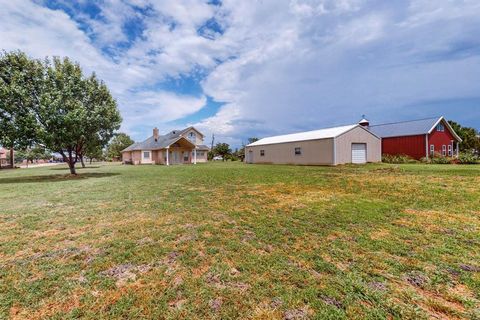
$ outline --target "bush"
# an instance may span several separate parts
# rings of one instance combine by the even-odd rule
[[[457,163],[462,164],[477,164],[479,160],[477,156],[471,152],[462,152],[459,156],[457,162]]]
[[[436,156],[432,158],[431,157],[429,163],[434,164],[451,164],[453,160],[453,159],[445,157],[446,156]]]
[[[397,164],[415,163],[419,162],[409,156],[405,155],[391,155],[385,154],[383,155],[382,156],[382,162],[386,163]]]
[[[433,164],[450,164],[455,163],[455,159],[447,157],[444,156],[438,153],[434,153],[436,154],[432,157],[427,158],[423,158],[420,160],[424,163]]]

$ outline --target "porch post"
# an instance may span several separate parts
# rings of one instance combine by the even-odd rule
[[[198,163],[197,162],[197,158],[196,147],[194,150],[194,164]]]
[[[170,146],[166,147],[166,165],[169,166],[169,147]]]
[[[456,142],[456,157],[459,158],[459,142]]]

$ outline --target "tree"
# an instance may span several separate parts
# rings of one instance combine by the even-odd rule
[[[51,159],[52,155],[51,152],[40,146],[34,146],[33,148],[29,148],[22,150],[17,151],[16,161],[21,162],[25,159],[27,167],[29,162],[33,163],[36,160],[47,160]]]
[[[228,143],[217,143],[214,148],[213,153],[216,155],[222,156],[223,160],[223,161],[231,154],[231,150]]]
[[[452,121],[448,121],[451,126],[455,132],[459,135],[462,140],[460,144],[460,151],[480,151],[480,141],[479,136],[478,138],[479,133],[476,129],[468,127],[462,127],[459,123]]]
[[[255,137],[252,137],[248,138],[248,144],[254,143],[255,142],[259,140],[260,139]]]
[[[73,63],[67,58],[62,59],[54,58],[52,62],[46,60],[45,67],[45,76],[43,92],[40,105],[36,111],[39,124],[39,139],[50,149],[60,153],[69,166],[71,174],[76,174],[75,165],[79,157],[83,157],[89,141],[101,142],[108,141],[116,130],[120,127],[121,118],[115,102],[107,88],[102,82],[97,81],[94,75],[86,80],[78,63]]]
[[[245,144],[242,143],[242,147],[237,151],[235,152],[235,156],[243,162],[245,157]],[[259,140],[260,139],[255,137],[252,137],[248,138],[248,144],[254,143],[255,142]]]
[[[27,55],[19,51],[7,53],[4,51],[0,53],[0,144],[10,148],[9,160],[12,167],[14,166],[14,148],[25,149],[31,146],[37,137],[36,133],[36,117],[33,111],[38,107],[40,94],[42,86],[43,67],[40,61],[29,59]]]
[[[84,156],[94,157],[101,157],[104,148],[114,135],[114,131],[118,129],[121,121],[120,116],[116,107],[116,103],[113,99],[108,89],[105,84],[97,79],[94,73],[86,81],[86,98],[84,104],[87,111],[86,115],[87,119],[85,125],[85,136],[87,138],[83,141],[83,146],[79,149],[78,154],[82,167],[85,167]]]
[[[110,143],[107,148],[107,158],[112,159],[112,160],[120,157],[121,155],[121,151],[134,143],[134,141],[127,134],[123,133],[119,133],[114,135],[114,137]]]

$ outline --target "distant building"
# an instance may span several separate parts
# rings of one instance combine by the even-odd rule
[[[393,155],[406,155],[416,159],[427,158],[437,156],[453,157],[458,156],[459,150],[459,144],[462,140],[445,119],[444,117],[432,118],[375,125],[370,126],[368,122],[362,124],[375,134],[382,138],[382,154]]]
[[[189,127],[182,130],[174,130],[164,135],[160,135],[157,128],[153,128],[153,135],[142,142],[135,143],[121,151],[122,157],[122,162],[127,164],[162,164],[166,165],[179,164],[195,164],[199,162],[207,162],[207,155],[209,148],[203,144],[204,135],[194,127]]]
[[[257,141],[246,146],[245,153],[245,163],[254,163],[289,164],[304,165],[334,165],[350,163],[362,164],[369,162],[381,162],[381,139],[365,127],[359,124],[352,125],[344,126],[264,138]]]
[[[7,154],[9,151],[1,147],[0,148],[0,167],[2,167],[8,165],[7,156]]]

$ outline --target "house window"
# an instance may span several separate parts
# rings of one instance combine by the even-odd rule
[[[442,155],[445,156],[446,156],[446,149],[447,151],[446,145],[442,145]]]
[[[260,150],[260,156],[264,156],[265,154],[265,150]]]
[[[445,128],[443,123],[439,123],[437,126],[437,131],[442,132],[444,132]]]
[[[186,150],[183,154],[184,158],[184,162],[188,162],[189,158],[189,154]]]
[[[452,145],[448,145],[448,156],[450,156],[451,158],[452,154]]]
[[[143,154],[143,156],[145,159],[150,158],[150,152],[148,151],[144,151]]]
[[[188,136],[188,139],[193,142],[197,141],[196,140],[196,134],[194,132],[190,132]]]
[[[435,153],[435,147],[432,143],[432,145],[430,145],[430,155],[433,157]]]
[[[302,154],[301,149],[300,147],[296,147],[295,150],[295,155],[301,155]]]

